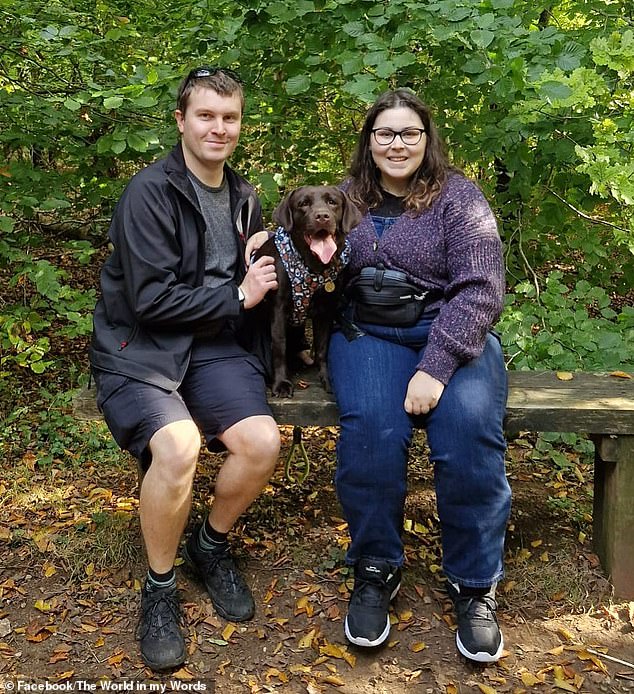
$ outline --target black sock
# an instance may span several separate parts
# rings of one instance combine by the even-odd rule
[[[228,533],[222,533],[214,529],[209,522],[208,517],[205,522],[201,527],[199,535],[199,543],[202,549],[211,550],[217,549],[220,547],[225,547],[228,543],[227,541]]]
[[[161,589],[171,587],[176,585],[176,579],[175,570],[173,566],[169,571],[163,573],[159,573],[155,571],[149,566],[146,581],[146,586],[151,589]]]

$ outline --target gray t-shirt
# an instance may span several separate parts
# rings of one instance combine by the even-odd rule
[[[195,189],[206,224],[205,243],[205,268],[204,285],[212,287],[217,287],[234,280],[236,275],[239,250],[235,232],[232,225],[229,188],[226,177],[220,187],[216,188],[205,185],[188,170],[188,175]]]

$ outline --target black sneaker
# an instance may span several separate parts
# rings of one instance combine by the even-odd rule
[[[163,670],[173,668],[183,664],[186,656],[185,649],[185,643],[181,628],[183,621],[175,587],[148,589],[147,584],[142,588],[141,605],[141,612],[136,635],[140,643],[140,650],[143,661],[154,670]]]
[[[458,626],[456,634],[456,644],[460,653],[470,660],[482,663],[489,663],[496,662],[501,657],[504,646],[503,637],[498,624],[496,616],[497,603],[495,599],[495,586],[491,587],[485,595],[460,595],[460,587],[448,582],[447,590],[454,604]]]
[[[400,588],[401,572],[398,567],[394,567],[384,561],[377,561],[361,558],[354,567],[354,585],[344,626],[345,636],[353,644],[364,647],[375,647],[381,645],[388,637],[390,631],[389,608],[390,601],[394,598]]]
[[[229,621],[240,622],[248,620],[254,616],[255,608],[253,597],[250,590],[236,566],[228,544],[224,545],[219,549],[210,551],[201,548],[199,542],[200,525],[194,529],[183,550],[183,556],[197,575],[202,579],[216,611],[220,616]]]

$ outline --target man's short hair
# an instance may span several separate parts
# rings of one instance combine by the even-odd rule
[[[177,94],[177,108],[184,115],[186,111],[191,93],[197,87],[212,89],[222,96],[231,96],[238,93],[241,105],[241,111],[244,111],[245,100],[241,81],[239,76],[231,69],[220,67],[199,67],[190,71],[180,84]]]

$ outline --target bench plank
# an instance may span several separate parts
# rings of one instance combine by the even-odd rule
[[[535,431],[617,434],[634,434],[634,379],[618,378],[606,375],[582,373],[574,374],[572,379],[567,381],[560,380],[554,372],[510,371],[508,375],[509,381],[509,390],[505,428],[508,433],[514,434],[522,430]],[[269,398],[276,421],[282,423],[322,426],[336,425],[338,421],[337,409],[331,395],[325,392],[310,373],[305,378],[306,388],[297,388],[293,398]]]
[[[601,434],[634,435],[634,379],[619,378],[607,375],[583,373],[575,373],[571,380],[561,381],[554,372],[509,371],[509,389],[505,427],[507,433],[514,434],[520,431],[569,432]],[[279,423],[306,426],[332,426],[338,423],[337,407],[331,394],[326,393],[317,380],[315,371],[307,371],[301,378],[293,398],[269,398],[274,416]],[[101,417],[94,403],[94,390],[83,389],[75,398],[74,411],[80,419],[96,419]]]

